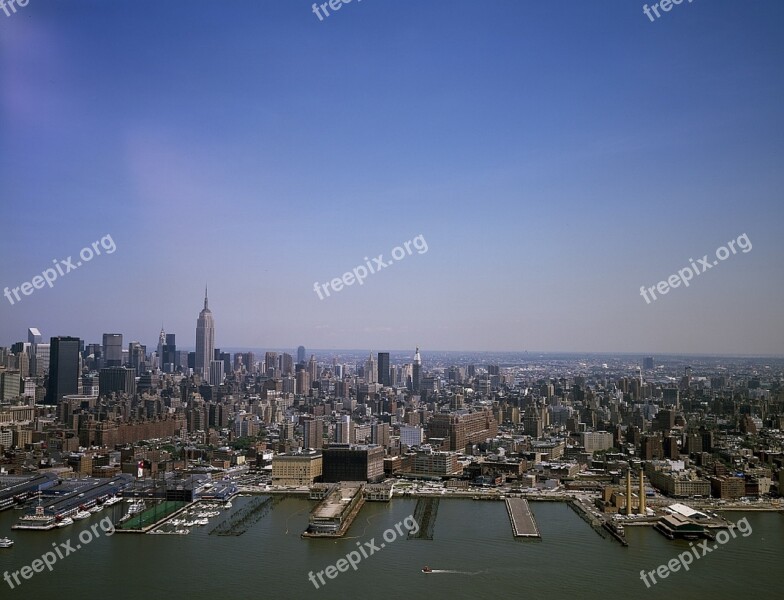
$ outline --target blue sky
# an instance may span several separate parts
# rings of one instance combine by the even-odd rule
[[[536,2],[525,0],[368,0],[352,2],[320,22],[307,1],[33,1],[8,18],[0,12],[0,223],[0,287],[15,287],[109,233],[118,247],[13,304],[0,297],[0,346],[24,339],[31,325],[50,335],[76,335],[96,342],[105,331],[153,345],[162,322],[182,346],[192,345],[205,282],[209,283],[218,346],[400,349],[601,351],[784,354],[782,196],[784,177],[784,39],[780,34],[784,5],[776,1],[697,0],[681,4],[652,23],[642,14],[642,3],[627,0]],[[326,282],[421,233],[429,252],[415,255],[321,301],[313,290],[314,281]],[[638,293],[744,233],[754,246],[648,305]]]

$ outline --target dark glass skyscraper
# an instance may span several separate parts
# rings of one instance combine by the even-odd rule
[[[57,405],[64,395],[78,394],[79,357],[80,339],[75,337],[51,337],[50,342],[50,353],[49,376],[46,397],[46,404]]]
[[[306,354],[306,350],[304,346],[299,346],[297,350],[297,362],[299,363],[303,363],[305,362]]]
[[[377,365],[378,373],[377,382],[385,386],[391,386],[390,369],[390,354],[387,352],[379,352],[378,355]]]

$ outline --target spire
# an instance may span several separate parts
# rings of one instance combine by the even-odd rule
[[[204,305],[204,309],[207,310],[208,308],[208,298],[207,285],[205,282],[205,292]]]

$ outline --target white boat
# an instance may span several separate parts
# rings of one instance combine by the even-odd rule
[[[79,510],[73,517],[74,520],[82,520],[90,517],[91,513],[89,511]]]
[[[203,526],[208,525],[209,521],[207,518],[201,518],[203,519],[199,519],[197,522],[198,525]]]
[[[1,539],[0,540],[0,548],[9,548],[13,546],[14,542],[8,538],[3,538]]]
[[[129,507],[128,514],[132,515],[141,512],[145,511],[145,504],[143,500],[138,500]]]
[[[106,500],[106,501],[104,505],[107,506],[111,506],[118,503],[122,501],[122,499],[117,497],[118,496],[113,496]]]
[[[226,509],[228,509],[232,508],[233,505],[232,504],[230,501],[228,501],[224,504],[224,508]]]
[[[90,509],[91,514],[92,513],[97,513],[103,510],[105,506],[101,505],[97,505]]]
[[[67,517],[57,523],[55,527],[61,528],[72,525],[74,523],[73,519]]]

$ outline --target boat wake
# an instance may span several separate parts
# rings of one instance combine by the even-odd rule
[[[473,575],[477,575],[482,573],[486,571],[479,571],[473,572],[457,570],[449,570],[433,569],[427,573],[430,574],[456,574]]]

